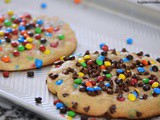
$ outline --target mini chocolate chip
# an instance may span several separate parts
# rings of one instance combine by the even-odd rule
[[[107,52],[103,52],[105,51],[101,52],[102,57],[103,56],[106,56],[107,54]]]
[[[68,60],[75,60],[75,56],[70,56],[69,55]]]
[[[78,61],[76,64],[77,67],[81,67],[81,65]]]
[[[49,78],[51,78],[53,80],[57,78],[58,76],[58,74],[56,74],[51,73],[49,74]]]
[[[40,44],[45,44],[47,41],[45,38],[41,38],[40,42],[42,43]]]
[[[27,77],[34,77],[34,72],[32,71],[27,71]]]
[[[158,70],[159,70],[157,66],[154,65],[153,64],[152,69],[154,72],[158,72]]]
[[[87,89],[83,86],[80,86],[79,91],[81,92],[85,92],[86,90]]]
[[[136,54],[139,56],[143,56],[143,52],[142,51]]]
[[[36,103],[41,103],[42,102],[42,98],[40,97],[36,97],[38,98],[35,98]]]
[[[130,55],[125,56],[130,60],[133,60],[133,56],[129,54]]]
[[[116,105],[112,105],[109,109],[110,113],[113,114],[116,112]]]
[[[60,109],[60,113],[63,114],[65,114],[67,111],[66,107],[61,107]]]
[[[72,102],[72,107],[73,109],[77,109],[78,103],[76,102]]]
[[[66,93],[61,94],[64,96],[62,97],[66,97],[69,96],[69,95],[70,94]]]
[[[127,52],[126,48],[124,48],[120,51],[124,52]]]
[[[55,65],[60,65],[64,63],[62,60],[57,60],[59,61],[55,61],[54,64]]]
[[[150,57],[150,55],[149,54],[145,54],[146,57]]]
[[[142,113],[137,111],[137,113],[136,111],[137,117],[141,117],[142,115]]]
[[[86,115],[81,115],[81,120],[88,120],[88,116]]]
[[[9,37],[5,36],[5,40],[8,44],[9,42],[10,44],[11,40]]]
[[[149,95],[145,94],[141,97],[145,100],[149,97],[147,96]]]
[[[143,86],[143,90],[146,91],[150,90],[150,85],[148,84],[144,84]]]
[[[160,63],[160,58],[157,58],[156,61]]]
[[[86,106],[88,107],[83,108],[85,112],[88,112],[90,110],[90,106]]]
[[[90,55],[90,53],[88,49],[85,53],[85,55]]]

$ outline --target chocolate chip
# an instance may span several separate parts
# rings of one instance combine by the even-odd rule
[[[116,105],[112,105],[109,109],[110,113],[113,114],[116,112]]]
[[[156,61],[160,63],[160,58],[157,58]]]
[[[29,31],[27,32],[30,37],[33,37],[34,33],[33,35],[33,32]]]
[[[157,66],[154,65],[153,64],[152,69],[154,72],[158,72],[158,70],[159,70]]]
[[[95,51],[94,54],[99,54],[99,52],[97,51]]]
[[[150,55],[149,54],[145,54],[146,57],[150,57]]]
[[[73,109],[77,109],[78,103],[76,102],[72,102],[72,107]]]
[[[157,94],[155,92],[153,93],[152,94],[153,97],[157,97],[159,95]]]
[[[80,86],[79,91],[81,92],[85,92],[86,90],[87,89],[83,86]]]
[[[90,110],[90,106],[86,106],[88,107],[83,108],[85,112],[88,112]]]
[[[146,91],[150,90],[150,85],[149,84],[145,84],[144,86],[143,84],[143,90]]]
[[[35,98],[36,103],[41,103],[42,102],[42,98],[40,97],[36,97],[38,98]]]
[[[81,67],[81,65],[78,61],[76,64],[77,67]]]
[[[42,43],[40,44],[45,44],[47,41],[45,38],[41,38],[40,42]]]
[[[10,44],[11,40],[9,37],[5,36],[5,40],[8,44],[9,42]]]
[[[103,52],[105,51],[101,52],[102,57],[103,56],[106,56],[107,54],[107,52]]]
[[[124,48],[120,51],[124,52],[127,52],[126,48]]]
[[[132,55],[128,55],[126,56],[129,60],[133,60],[133,56]]]
[[[61,60],[57,60],[59,61],[55,61],[54,64],[55,65],[62,65],[64,62]]]
[[[70,56],[69,55],[68,60],[75,60],[75,56]]]
[[[138,84],[138,87],[142,87],[143,85],[142,81],[141,83],[140,81]]]
[[[142,115],[142,113],[137,111],[137,113],[136,111],[137,117],[141,117]]]
[[[63,74],[68,75],[69,74],[68,70],[65,69],[63,70],[62,71]]]
[[[123,86],[123,91],[128,92],[129,92],[129,88],[130,87],[126,86],[124,88]]]
[[[88,116],[86,115],[81,115],[81,120],[88,120]]]
[[[117,55],[116,50],[117,49],[113,49],[112,52],[112,54]]]
[[[61,94],[64,96],[62,97],[66,97],[69,96],[69,95],[70,94],[66,93]]]
[[[27,77],[34,77],[34,72],[32,71],[27,71]]]
[[[111,73],[107,70],[103,70],[103,74],[108,74]]]
[[[136,54],[139,56],[143,56],[143,52],[142,51]]]
[[[105,120],[110,120],[111,118],[111,116],[109,112],[108,111],[103,114],[103,116],[107,119]]]
[[[66,107],[61,107],[60,109],[60,113],[63,114],[65,114],[67,111]]]
[[[149,97],[147,96],[149,95],[145,94],[141,97],[145,100]]]
[[[57,78],[58,76],[58,74],[56,74],[51,73],[49,74],[49,78],[51,78],[53,80]]]
[[[146,71],[142,74],[147,75],[149,75],[149,73],[150,72]]]
[[[90,53],[88,49],[85,53],[85,55],[90,55]]]

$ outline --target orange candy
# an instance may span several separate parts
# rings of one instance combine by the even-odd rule
[[[0,47],[0,51],[4,50],[2,49],[4,48]]]
[[[2,22],[6,19],[4,17],[0,16],[0,22]]]
[[[86,82],[86,86],[88,87],[92,87],[92,86],[91,82],[87,81]]]
[[[50,33],[53,32],[54,28],[53,30],[53,27],[50,27],[46,28],[46,31]]]
[[[78,4],[81,3],[81,0],[74,0],[74,3]]]
[[[102,69],[105,69],[105,66],[103,65],[99,67]]]
[[[10,62],[10,57],[8,56],[3,56],[1,59],[2,61],[6,63]]]
[[[146,66],[148,65],[148,61],[144,60],[142,60],[142,64]]]
[[[27,34],[27,31],[23,30],[22,32],[21,30],[21,35]]]

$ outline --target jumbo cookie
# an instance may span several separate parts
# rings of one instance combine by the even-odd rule
[[[76,40],[74,32],[71,29],[68,24],[64,22],[57,17],[38,16],[36,17],[32,16],[29,14],[16,14],[12,11],[8,11],[7,13],[1,13],[0,16],[0,70],[11,71],[25,70],[28,69],[40,68],[47,65],[53,64],[53,62],[59,59],[62,55],[68,56],[75,50],[76,46]]]
[[[66,107],[76,112],[90,116],[102,116],[106,118],[119,118],[138,119],[147,118],[160,115],[160,85],[159,81],[160,73],[159,69],[160,67],[160,63],[147,55],[143,55],[143,52],[135,53],[131,53],[123,49],[120,53],[114,49],[109,50],[107,45],[103,44],[100,44],[100,48],[104,51],[100,52],[96,51],[97,52],[92,53],[88,51],[83,55],[64,57],[54,63],[53,67],[50,71],[47,78],[47,82],[48,88],[51,93],[56,94],[59,100],[64,104],[58,108],[62,107]]]

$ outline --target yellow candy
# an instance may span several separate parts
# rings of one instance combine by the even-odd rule
[[[15,24],[11,24],[13,25],[11,27],[15,29],[19,27]]]
[[[33,18],[33,22],[36,22],[37,20],[37,18]]]
[[[105,62],[104,63],[104,64],[106,67],[111,66],[111,62],[107,61]]]
[[[121,53],[118,51],[116,51],[116,54],[119,55]]]
[[[2,31],[0,31],[0,36],[3,36],[4,34],[4,32]]]
[[[62,56],[61,58],[60,56],[60,60],[64,60],[64,57],[66,56]]]
[[[123,74],[119,74],[119,77],[117,78],[124,80],[126,79],[126,76]]]
[[[29,44],[29,43],[25,45],[26,49],[30,50],[30,48],[31,50],[33,46],[31,45],[33,44]]]
[[[84,57],[85,61],[86,59],[90,59],[92,57],[89,55],[85,55]]]
[[[9,13],[7,14],[11,16],[14,15],[14,11],[10,10],[6,12]]]
[[[78,61],[80,63],[84,62],[86,61],[82,58],[79,58]]]
[[[152,60],[150,62],[151,64],[155,64],[156,62]]]
[[[133,94],[128,94],[128,99],[131,101],[135,101],[136,100],[136,96]]]
[[[72,117],[68,116],[66,116],[67,120],[72,120]]]
[[[159,83],[158,82],[154,82],[152,85],[152,88],[155,88],[159,86]]]
[[[44,53],[45,54],[49,55],[51,53],[50,50],[45,50]]]
[[[79,77],[83,77],[85,75],[81,72],[78,73]]]
[[[10,0],[5,0],[5,3],[10,3],[12,1]]]
[[[26,40],[29,42],[33,42],[33,38],[29,37],[28,36]]]
[[[135,90],[138,94],[140,91],[136,88],[135,89]]]

